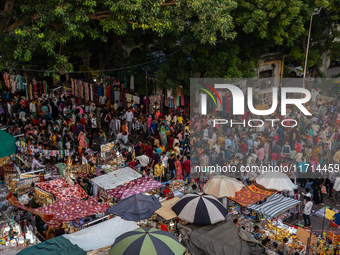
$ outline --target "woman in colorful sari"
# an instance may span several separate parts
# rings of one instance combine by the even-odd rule
[[[165,146],[167,145],[167,139],[166,130],[164,126],[165,125],[162,125],[161,130],[160,136],[162,144]]]
[[[176,179],[179,180],[183,180],[183,175],[182,168],[180,160],[180,156],[178,154],[177,159],[177,160],[175,164],[176,175]]]

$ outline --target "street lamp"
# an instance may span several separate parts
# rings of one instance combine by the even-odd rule
[[[304,74],[303,76],[304,80],[305,80],[307,68],[307,63],[309,48],[310,36],[311,32],[312,22],[313,16],[319,14],[321,10],[321,6],[320,8],[316,8],[314,12],[311,15],[309,30],[308,37],[306,53],[305,61]],[[303,88],[305,88],[305,82],[303,82]]]
[[[142,68],[143,71],[145,71],[145,75],[146,75],[145,79],[146,95],[146,113],[148,113],[148,93],[147,78],[148,80],[147,72],[151,70],[151,68],[147,67]]]

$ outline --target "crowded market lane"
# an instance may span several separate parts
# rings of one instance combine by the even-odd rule
[[[336,218],[339,206],[332,204],[340,189],[337,184],[340,179],[335,172],[317,170],[339,162],[339,106],[337,101],[322,101],[321,97],[309,102],[308,107],[316,112],[312,117],[305,117],[292,107],[287,117],[275,114],[274,118],[289,121],[296,119],[300,125],[294,128],[286,128],[281,125],[246,128],[241,125],[231,128],[226,125],[213,126],[214,113],[204,116],[189,108],[189,97],[176,92],[162,91],[146,100],[139,97],[137,93],[126,90],[115,80],[105,79],[95,83],[72,80],[70,93],[63,91],[46,94],[45,89],[37,92],[36,98],[25,98],[22,91],[5,94],[2,102],[1,125],[5,131],[2,136],[11,135],[16,137],[9,146],[14,146],[14,151],[4,149],[2,157],[3,177],[9,193],[6,202],[13,206],[5,213],[13,219],[6,224],[16,231],[4,238],[6,245],[37,244],[21,253],[36,252],[39,247],[59,242],[74,250],[90,252],[115,252],[124,238],[138,234],[132,230],[137,227],[161,229],[172,234],[166,237],[176,241],[177,252],[183,254],[183,246],[194,255],[197,250],[211,251],[211,247],[206,247],[199,239],[210,236],[206,231],[220,231],[222,226],[227,226],[232,231],[239,231],[241,238],[236,240],[235,255],[242,246],[248,251],[255,249],[273,254],[280,254],[277,244],[288,254],[309,249],[311,254],[315,254],[331,230],[334,238],[327,248],[329,251],[337,248],[338,227],[328,227],[330,220],[325,218],[320,210],[328,205],[335,210],[326,209]],[[291,173],[264,173],[264,164],[275,166],[293,166],[305,175]],[[244,172],[212,172],[210,167],[219,165],[239,170],[244,166],[255,166],[258,171]],[[208,109],[228,114],[232,113],[232,99],[228,93],[223,99],[223,104]],[[132,226],[124,232],[117,232],[107,239],[108,228],[117,224]],[[99,223],[103,233],[97,233],[101,240],[95,244],[84,240],[92,237],[89,231],[99,227]],[[301,237],[309,234],[309,230],[320,236],[309,243]],[[243,115],[234,119],[238,121],[257,118],[247,112]],[[210,172],[197,173],[196,165],[210,168]],[[142,210],[135,202],[148,201],[149,205]],[[311,172],[302,171],[304,165],[311,165]],[[325,192],[333,192],[334,197],[331,201]],[[199,225],[208,225],[209,228],[195,229]],[[223,248],[229,245],[227,241],[222,241]],[[195,195],[204,192],[210,195]],[[167,239],[166,246],[173,241]],[[163,101],[165,93],[169,98]],[[298,214],[299,222],[294,220]],[[212,245],[219,245],[212,240]],[[310,217],[311,223],[305,220]]]

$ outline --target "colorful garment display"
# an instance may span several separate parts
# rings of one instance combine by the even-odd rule
[[[78,184],[74,186],[70,184],[64,179],[55,179],[57,180],[52,180],[47,182],[37,183],[36,182],[36,186],[43,190],[53,194],[55,195],[57,199],[62,200],[70,200],[74,198],[78,199],[82,199],[88,197],[88,196],[85,192]]]
[[[264,199],[269,196],[270,196],[275,193],[273,192],[261,189],[252,184],[252,185],[247,186],[243,187],[240,191],[236,192],[235,197],[230,199],[243,206],[246,207]]]
[[[154,180],[148,177],[144,177],[139,179],[138,179],[125,184],[111,190],[107,191],[108,194],[120,200],[131,196],[135,194],[143,193],[148,192],[157,188],[159,188],[163,186],[160,182]]]
[[[63,222],[76,220],[77,219],[105,212],[108,210],[108,203],[99,204],[96,198],[92,197],[88,197],[88,199],[84,200],[72,199],[68,201],[60,200],[54,203],[47,206],[38,208],[31,211],[45,215],[55,215],[52,219],[45,221],[47,225],[53,228],[60,228]]]

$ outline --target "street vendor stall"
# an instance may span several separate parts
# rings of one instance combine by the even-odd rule
[[[254,210],[260,213],[262,213],[271,218],[272,218],[276,217],[285,212],[289,210],[295,206],[301,203],[301,201],[286,197],[280,194],[276,193],[275,192],[265,203],[258,205],[255,204],[248,206],[249,209]]]
[[[107,191],[108,194],[120,200],[131,196],[135,194],[143,193],[151,191],[164,186],[159,182],[152,179],[148,177],[142,177],[142,178],[135,180],[129,182],[116,188]]]
[[[73,198],[67,201],[63,200],[59,200],[54,203],[47,206],[38,208],[30,211],[34,213],[38,213],[46,215],[51,215],[55,216],[52,219],[45,221],[47,225],[56,228],[61,228],[63,225],[63,223],[71,221],[92,215],[102,213],[107,211],[108,207],[107,203],[99,204],[96,198],[95,198],[89,196],[87,200],[79,200]]]
[[[70,184],[64,179],[58,179],[49,181],[46,182],[36,183],[36,186],[41,189],[47,192],[54,194],[58,201],[59,200],[70,200],[71,198],[82,199],[87,197],[88,196],[85,192],[79,185],[79,184],[74,185],[74,186]]]
[[[105,199],[109,199],[107,191],[113,189],[130,181],[132,181],[141,177],[143,176],[137,172],[129,167],[125,167],[120,169],[116,171],[111,172],[108,174],[99,176],[91,180],[94,185],[97,185],[97,187],[94,186],[94,190],[98,188],[98,192],[99,196],[104,197]]]
[[[257,187],[253,184],[252,184],[248,186],[244,186],[240,191],[236,192],[234,197],[229,197],[231,200],[245,207],[246,207],[255,203],[263,200],[269,196],[273,195],[275,193],[274,192],[263,189]]]

